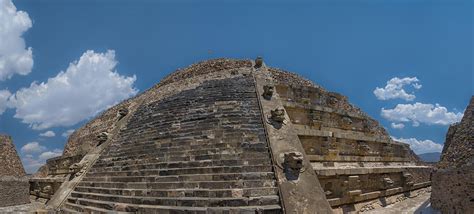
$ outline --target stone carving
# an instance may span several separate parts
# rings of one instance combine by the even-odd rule
[[[316,123],[321,122],[323,118],[322,119],[322,114],[320,112],[313,109],[310,109],[309,112],[309,118],[311,119],[310,123],[312,124],[310,125],[315,125]]]
[[[69,172],[75,177],[82,175],[85,171],[87,167],[88,161],[83,161],[85,162],[76,163],[72,164],[69,168]]]
[[[371,150],[370,146],[364,141],[359,141],[357,142],[358,148],[357,146],[358,153],[363,154],[361,155],[370,154]]]
[[[42,192],[46,194],[52,194],[52,190],[53,190],[51,186],[50,185],[46,185],[48,186],[43,187]]]
[[[130,111],[126,108],[122,108],[118,110],[117,114],[118,120],[119,120],[126,116],[129,112]]]
[[[327,100],[327,103],[332,106],[335,106],[338,102],[339,101],[337,97],[333,95],[330,95]]]
[[[404,172],[402,175],[403,179],[403,182],[406,187],[410,187],[414,185],[413,178],[412,174],[407,172]]]
[[[98,142],[99,140],[99,144],[97,145],[99,145],[108,140],[109,136],[109,133],[107,132],[101,132],[97,137]]]
[[[274,86],[272,85],[266,85],[263,87],[264,91],[263,96],[264,98],[269,100],[273,96],[274,90]]]
[[[260,56],[258,56],[255,60],[255,64],[254,68],[261,68],[263,65],[263,58]]]
[[[386,189],[393,187],[394,183],[394,182],[390,177],[386,176],[382,178],[382,180],[383,188]]]
[[[361,183],[359,176],[349,176],[347,180],[343,183],[347,190],[348,190],[346,193],[348,197],[352,198],[361,194],[362,193],[361,189],[360,191]]]
[[[271,111],[271,119],[274,121],[279,123],[283,123],[285,120],[285,112],[284,108],[278,108]]]
[[[302,171],[303,167],[303,154],[300,152],[286,152],[284,155],[284,167],[286,176],[288,180],[297,180],[299,176],[299,175]]]
[[[349,126],[353,124],[353,122],[351,118],[347,116],[344,116],[342,119],[343,124],[347,126]]]

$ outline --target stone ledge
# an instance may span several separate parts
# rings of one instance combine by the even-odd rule
[[[390,157],[370,156],[341,156],[341,155],[334,157],[328,157],[324,155],[308,155],[308,158],[313,162],[410,162],[410,158],[394,157]]]
[[[324,169],[312,167],[319,176],[327,176],[344,175],[365,174],[372,174],[391,173],[402,172],[406,170],[407,169],[429,169],[432,167],[424,166],[403,166],[397,167],[398,166],[394,166],[390,167],[371,167],[349,168],[332,168],[334,167],[329,168],[329,167]]]
[[[321,127],[321,130],[316,129],[309,127],[311,126],[296,124],[292,124],[295,129],[298,135],[303,136],[311,136],[328,137],[332,137],[348,139],[355,140],[360,140],[376,142],[385,143],[394,143],[387,140],[379,137],[372,136],[368,136],[365,132],[353,131],[335,128]]]
[[[366,119],[366,118],[360,115],[350,112],[336,109],[324,106],[312,104],[310,105],[305,105],[293,102],[287,101],[283,101],[284,108],[285,107],[298,108],[315,110],[322,111],[330,113],[335,113],[343,116],[347,116],[360,119]]]
[[[409,189],[400,187],[396,188],[389,189],[382,191],[377,191],[365,193],[353,197],[352,201],[348,201],[343,198],[338,198],[328,199],[329,204],[333,207],[342,206],[340,205],[347,204],[352,204],[375,199],[383,197],[386,197],[401,193],[410,192],[427,187],[431,186],[431,182],[424,182],[422,183],[418,183]]]

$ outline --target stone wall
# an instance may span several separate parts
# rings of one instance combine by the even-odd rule
[[[0,176],[0,207],[11,206],[16,205],[25,204],[30,202],[29,197],[29,185],[28,178],[24,177],[2,176]]]
[[[11,137],[6,135],[0,135],[0,176],[25,176],[26,174],[22,164],[13,143]]]
[[[105,111],[85,125],[71,134],[65,147],[63,155],[66,156],[85,154],[97,144],[96,136],[102,132],[106,132],[111,130],[117,120],[117,114],[120,109],[128,109],[129,113],[135,112],[139,106],[146,103],[150,103],[189,87],[189,84],[194,85],[199,82],[200,77],[205,77],[225,70],[251,67],[251,61],[247,60],[216,59],[206,61],[194,64],[184,69],[180,69],[172,73],[166,77],[158,84],[140,94],[135,97],[128,99]]]
[[[463,118],[460,123],[452,125],[449,129],[446,136],[446,140],[440,162],[437,164],[437,168],[432,174],[432,192],[431,201],[433,206],[445,213],[467,213],[474,210],[474,129],[473,123],[474,117],[474,96],[470,99],[470,103],[466,109]]]
[[[433,184],[432,189],[431,202],[434,207],[446,213],[468,213],[474,210],[474,195],[473,191],[474,185],[474,167],[470,166],[466,166],[454,169],[440,169],[434,172],[432,179]]]

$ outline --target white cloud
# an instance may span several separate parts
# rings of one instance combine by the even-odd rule
[[[45,137],[55,137],[56,136],[55,132],[51,131],[47,131],[43,133],[40,133],[40,136]]]
[[[406,126],[402,123],[391,123],[391,127],[395,129],[402,129]]]
[[[58,149],[53,149],[55,150],[42,152],[41,154],[36,157],[30,154],[28,154],[24,155],[22,159],[24,167],[27,173],[35,173],[38,169],[39,167],[43,166],[46,162],[47,158],[48,159],[63,155],[62,154],[62,150]]]
[[[41,145],[37,142],[30,142],[23,146],[21,149],[22,152],[27,154],[38,153],[42,152],[46,150],[46,147],[45,147]]]
[[[8,79],[15,74],[26,75],[30,73],[33,66],[32,50],[31,47],[26,48],[25,42],[22,37],[23,33],[32,27],[32,23],[27,13],[23,11],[18,11],[13,3],[9,0],[0,0],[0,74],[0,81]]]
[[[22,159],[23,165],[25,169],[26,172],[29,173],[33,174],[34,173],[38,170],[38,168],[45,164],[46,163],[41,161],[37,159],[36,159],[31,155],[25,155]]]
[[[403,99],[407,101],[411,101],[415,99],[417,97],[412,93],[407,93],[404,89],[405,85],[410,85],[415,89],[419,89],[423,86],[417,82],[419,82],[419,80],[415,77],[409,77],[401,78],[395,77],[387,81],[386,87],[382,88],[376,87],[376,88],[373,92],[377,99],[382,100],[396,99],[398,98]]]
[[[67,138],[68,137],[75,131],[74,129],[70,129],[68,130],[63,133],[62,132],[62,136]]]
[[[51,158],[57,157],[62,155],[62,151],[58,149],[56,149],[52,151],[48,151],[44,152],[38,156],[39,158],[39,160],[44,160],[44,161]]]
[[[7,101],[8,99],[11,95],[11,93],[7,90],[0,90],[0,115],[6,110],[7,106]]]
[[[422,123],[430,125],[436,124],[437,125],[448,125],[453,123],[458,122],[462,119],[463,114],[459,112],[457,113],[453,112],[449,112],[446,107],[444,107],[438,104],[426,104],[417,102],[413,104],[399,104],[393,109],[386,109],[382,108],[381,112],[381,116],[386,119],[393,122],[411,122],[414,127],[418,126]]]
[[[392,136],[392,140],[398,141],[409,144],[411,149],[417,154],[420,154],[432,152],[441,152],[443,148],[443,146],[434,142],[430,140],[418,140],[415,138],[406,138],[408,139],[402,138],[396,138]]]
[[[23,88],[16,92],[9,100],[9,107],[16,108],[16,113],[14,117],[21,119],[23,123],[29,124],[33,129],[40,130],[60,126],[70,126],[95,115],[101,111],[121,101],[134,95],[138,92],[133,86],[136,76],[128,77],[119,75],[115,70],[117,63],[114,50],[110,50],[105,53],[95,53],[94,51],[88,50],[81,56],[79,60],[71,63],[67,69],[58,73],[55,77],[49,78],[47,82],[38,83],[34,82],[27,88]]]

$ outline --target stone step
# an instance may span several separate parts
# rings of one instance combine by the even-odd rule
[[[154,159],[158,162],[165,162],[188,161],[211,160],[218,160],[241,159],[243,160],[248,159],[253,159],[258,158],[263,156],[266,157],[268,156],[268,153],[254,152],[243,152],[245,153],[229,154],[218,154],[198,155],[194,156],[190,155],[186,155],[171,157],[158,157],[151,155],[146,154],[144,155],[138,155],[131,157],[100,157],[99,162],[108,161],[114,162],[121,161],[127,161],[133,159],[139,160],[140,159]]]
[[[252,197],[272,195],[278,195],[278,188],[274,187],[252,188],[230,189],[200,189],[196,190],[182,189],[135,189],[113,188],[91,187],[85,187],[79,186],[74,190],[78,192],[83,192],[96,193],[117,195],[130,196],[137,196],[160,197],[234,197],[232,196]]]
[[[188,151],[208,149],[213,149],[236,148],[265,148],[268,146],[267,143],[261,142],[228,142],[224,143],[219,140],[207,141],[201,141],[189,140],[191,141],[177,142],[177,141],[162,143],[153,141],[149,142],[133,144],[121,145],[114,145],[109,148],[108,154],[119,154],[125,152],[140,152],[146,150],[153,150],[161,152],[180,151]]]
[[[249,173],[226,173],[204,174],[192,174],[182,175],[160,176],[91,176],[85,176],[81,181],[89,181],[112,182],[172,182],[203,181],[238,180],[247,180],[270,179],[274,179],[274,172],[251,172]]]
[[[279,204],[279,196],[275,195],[254,197],[220,197],[216,198],[202,197],[156,197],[134,196],[127,196],[107,194],[78,192],[73,191],[69,201],[74,201],[74,199],[88,199],[104,201],[111,201],[120,203],[135,204],[160,205],[169,206],[180,206],[203,207],[223,207],[246,206],[271,205]]]
[[[96,207],[91,206],[87,206],[79,204],[71,203],[67,201],[66,201],[62,207],[60,209],[60,213],[93,213],[95,214],[110,213],[111,210],[104,209]],[[127,213],[125,212],[120,212],[123,213]]]
[[[280,205],[253,206],[237,207],[193,207],[165,206],[149,205],[127,204],[122,204],[136,209],[134,213],[170,214],[197,214],[220,213],[234,213],[251,214],[255,213],[270,214],[281,214],[282,212]],[[68,202],[65,204],[75,206],[79,209],[83,209],[84,212],[87,212],[93,208],[98,211],[92,213],[110,213],[116,203],[114,202],[93,200],[89,199],[76,199],[79,204],[72,203]]]
[[[90,171],[92,172],[101,171],[114,171],[123,170],[127,171],[131,170],[152,169],[177,168],[201,167],[220,166],[236,166],[259,165],[271,165],[270,157],[261,157],[263,158],[256,159],[240,160],[242,159],[230,160],[213,160],[191,161],[162,162],[155,163],[153,159],[143,160],[135,160],[111,162],[104,162],[98,161]],[[152,163],[147,163],[149,161]]]
[[[180,168],[156,169],[139,170],[131,171],[103,171],[89,172],[86,174],[88,177],[99,176],[142,176],[155,175],[164,176],[173,175],[196,174],[202,174],[225,173],[234,173],[257,172],[272,172],[273,168],[271,165],[251,165],[247,166],[228,166],[230,167],[222,166],[202,167]]]
[[[143,142],[146,140],[157,140],[166,139],[175,141],[191,139],[199,139],[203,140],[210,139],[207,134],[207,130],[223,131],[220,139],[227,139],[243,137],[242,132],[256,132],[261,131],[262,127],[260,121],[253,118],[243,117],[238,120],[232,121],[227,120],[223,121],[216,120],[211,122],[203,122],[191,124],[187,127],[181,125],[181,128],[172,128],[173,124],[180,121],[173,121],[173,123],[157,126],[146,124],[142,124],[141,127],[129,128],[119,136],[118,140],[132,139],[131,143],[138,142]]]
[[[217,154],[235,154],[251,152],[268,153],[268,147],[257,148],[251,147],[249,148],[226,148],[218,149],[220,148],[210,149],[204,149],[184,151],[172,151],[164,152],[157,150],[152,149],[130,152],[108,153],[103,155],[104,158],[115,157],[134,158],[138,156],[143,156],[166,157],[171,157],[194,156],[208,155]]]
[[[86,181],[81,181],[77,186],[86,187],[118,188],[143,189],[188,189],[192,190],[209,189],[221,189],[244,188],[276,187],[276,183],[275,180],[235,180],[231,181],[200,181],[178,182],[108,182]]]
[[[138,168],[142,167],[146,168],[150,165],[160,165],[164,164],[169,165],[174,165],[173,169],[174,168],[180,168],[176,166],[198,166],[204,163],[208,163],[214,166],[219,166],[226,165],[224,166],[243,165],[256,165],[260,163],[270,163],[270,158],[267,154],[266,156],[262,156],[249,159],[243,159],[241,158],[213,160],[211,159],[207,160],[179,161],[162,161],[162,159],[158,158],[131,159],[118,161],[112,161],[100,159],[95,163],[94,168],[90,169],[93,171],[95,167],[96,168],[109,167],[124,167],[128,166],[133,167],[138,167]]]

